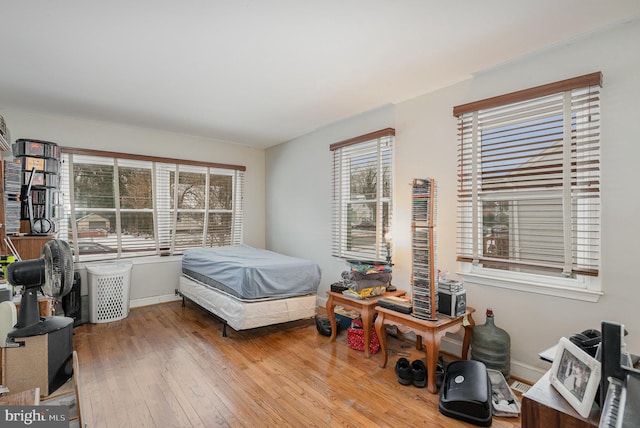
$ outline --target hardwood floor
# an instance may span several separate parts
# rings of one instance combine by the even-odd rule
[[[309,427],[313,426],[370,427],[466,427],[471,425],[446,417],[438,412],[438,396],[416,387],[399,385],[393,369],[398,355],[391,354],[386,369],[379,368],[381,354],[375,354],[369,359],[347,346],[346,332],[341,332],[334,345],[318,333],[312,319],[240,332],[228,328],[228,338],[221,337],[221,323],[189,301],[184,309],[178,301],[164,304],[133,309],[125,320],[102,324],[87,324],[74,329],[74,346],[78,353],[81,370],[83,417],[90,427]],[[425,357],[411,343],[389,338],[389,349],[410,352],[410,360]],[[494,418],[492,426],[496,428],[520,427],[520,418]]]

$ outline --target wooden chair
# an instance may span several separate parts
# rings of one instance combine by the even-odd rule
[[[76,402],[78,414],[78,420],[80,428],[85,428],[82,419],[82,406],[80,380],[79,362],[77,353],[74,349],[72,356],[73,370],[73,378],[76,398]]]
[[[59,405],[68,405],[72,410],[70,413],[70,427],[86,428],[83,422],[82,415],[82,405],[80,381],[80,377],[79,362],[77,352],[73,351],[72,356],[73,378],[62,386],[52,394],[40,400],[40,404]]]

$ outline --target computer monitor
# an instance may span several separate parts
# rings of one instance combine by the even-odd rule
[[[621,362],[621,347],[624,334],[624,325],[618,323],[607,321],[602,321],[601,326],[601,348],[599,353],[601,365],[601,375],[599,401],[600,408],[602,408],[604,403],[609,385],[609,377],[613,377],[622,380],[624,379],[624,373]]]

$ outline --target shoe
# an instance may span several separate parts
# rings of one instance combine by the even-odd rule
[[[416,360],[411,363],[412,381],[415,387],[424,388],[427,382],[427,374],[426,367],[425,363],[421,360]]]
[[[442,357],[443,356],[439,356],[438,362],[436,368],[436,389],[440,389],[441,386],[443,381],[446,369],[446,366]]]
[[[397,362],[395,367],[395,371],[397,375],[397,379],[400,384],[405,385],[409,385],[413,382],[412,371],[411,367],[408,360],[402,356]]]
[[[329,320],[328,318],[324,318],[316,317],[315,320],[317,330],[321,335],[325,336],[330,337],[332,333],[331,325]]]

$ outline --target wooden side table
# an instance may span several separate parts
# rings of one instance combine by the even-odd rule
[[[464,327],[464,336],[461,354],[461,359],[467,359],[468,352],[471,340],[471,331],[475,324],[471,314],[476,310],[471,307],[467,307],[465,315],[453,318],[438,314],[439,318],[434,321],[425,320],[406,314],[377,306],[378,316],[375,323],[376,332],[379,338],[383,357],[382,368],[386,366],[388,359],[386,340],[386,330],[385,325],[395,325],[401,333],[413,332],[416,334],[418,341],[424,339],[425,350],[427,365],[427,388],[430,393],[436,393],[438,390],[436,386],[436,367],[442,338],[447,332],[454,333]]]
[[[400,296],[406,293],[403,289],[398,291],[388,292],[383,295],[364,299],[357,299],[348,297],[340,293],[330,291],[327,292],[328,298],[326,307],[328,316],[331,326],[331,334],[330,341],[334,343],[337,333],[337,329],[334,310],[336,305],[339,304],[344,307],[358,312],[361,316],[363,324],[364,336],[364,353],[366,358],[370,357],[370,334],[373,323],[373,318],[376,312],[375,308],[378,301],[381,297],[390,296]]]

